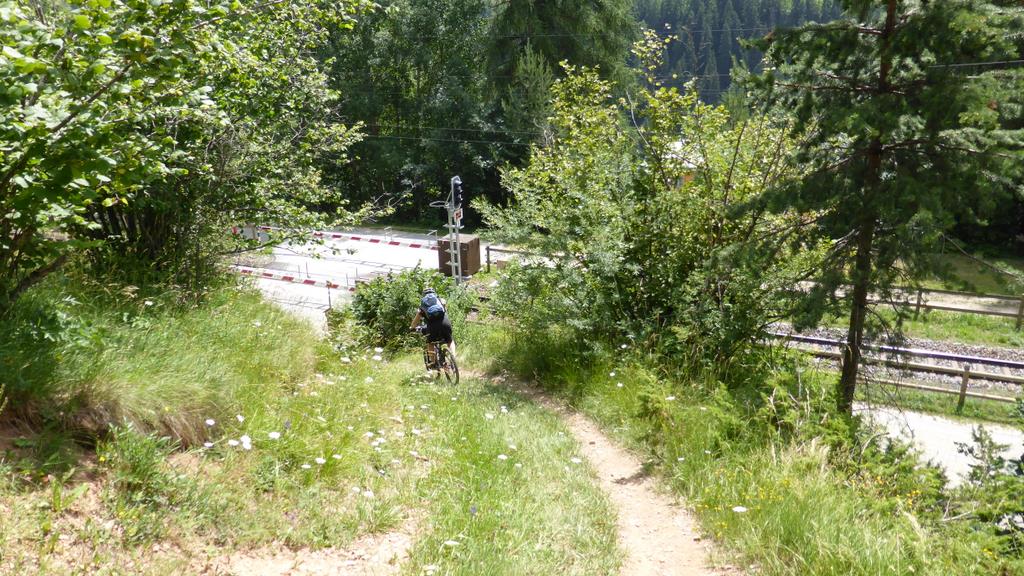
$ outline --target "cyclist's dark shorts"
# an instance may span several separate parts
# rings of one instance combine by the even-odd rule
[[[446,314],[443,319],[438,321],[427,322],[427,337],[429,342],[444,342],[450,345],[453,341],[453,331],[451,321]]]

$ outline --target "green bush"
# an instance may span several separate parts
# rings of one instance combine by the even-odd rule
[[[409,327],[419,305],[422,292],[426,287],[433,287],[441,297],[447,301],[447,311],[457,334],[463,330],[466,317],[476,300],[474,293],[456,285],[453,280],[434,270],[427,270],[418,268],[378,278],[367,284],[362,285],[356,292],[350,311],[357,322],[365,328],[365,336],[371,344],[392,347],[401,347],[417,341],[415,336],[410,333]],[[333,314],[329,322],[334,326],[344,316],[344,312]]]

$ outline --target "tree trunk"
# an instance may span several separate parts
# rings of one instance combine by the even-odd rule
[[[872,257],[871,253],[875,234],[875,219],[873,216],[863,222],[857,237],[857,251],[855,259],[854,282],[846,350],[843,357],[842,373],[839,385],[838,410],[843,413],[852,414],[852,409],[862,351],[863,332],[867,314],[868,296],[871,284]]]
[[[852,414],[852,410],[862,352],[862,344],[869,292],[872,286],[871,275],[873,264],[872,252],[878,217],[874,199],[879,193],[883,162],[884,149],[881,136],[877,136],[872,139],[867,152],[867,166],[861,216],[857,229],[857,242],[853,276],[853,290],[846,348],[843,357],[842,375],[839,382],[837,407],[841,413]],[[890,91],[889,77],[892,67],[891,43],[896,30],[897,0],[888,0],[886,4],[886,19],[880,35],[879,55],[880,63],[875,95],[881,97]]]

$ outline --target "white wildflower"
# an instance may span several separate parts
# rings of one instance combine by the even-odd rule
[[[216,422],[215,421],[214,419],[207,419],[206,418],[205,423],[208,427],[210,427],[214,426]]]
[[[485,418],[489,420],[493,420],[495,417],[495,415],[491,413],[485,413]]]
[[[145,306],[149,307],[154,305],[154,302],[151,300],[145,300],[144,303]]]
[[[613,371],[609,373],[609,376],[613,378],[616,376],[616,372]]]
[[[667,402],[668,401],[672,401],[676,400],[676,396],[673,395],[671,396],[666,397]]]
[[[311,469],[311,465],[305,463],[301,465],[301,468],[305,470]]]
[[[453,540],[446,540],[443,545],[450,547],[454,547],[459,545],[461,544],[457,541]]]
[[[379,361],[378,362],[382,360],[382,356],[378,354],[373,356],[372,355],[372,360],[377,361]]]
[[[411,431],[412,434],[416,436],[420,436],[422,433],[422,431],[416,428],[413,428]]]
[[[237,416],[236,414],[236,419],[239,423],[243,423],[245,420],[244,416],[240,414],[238,414]]]
[[[362,496],[363,496],[368,499],[372,499],[376,496],[372,490],[367,489],[362,492]]]
[[[228,445],[232,447],[235,447],[239,445],[239,443],[238,441],[233,439],[229,439],[227,442]]]
[[[508,410],[506,406],[502,405],[500,408],[501,413],[506,414],[508,413]]]
[[[367,376],[364,380],[364,382],[368,384],[373,383],[373,378],[369,376]]]
[[[517,468],[522,468],[522,464],[517,462],[513,465]]]
[[[508,459],[508,456],[504,454],[499,454],[497,457],[498,459],[503,461]]]
[[[620,349],[622,349],[624,350],[628,348],[628,344],[624,343],[620,345]]]
[[[213,447],[215,445],[211,442],[204,442],[203,446],[208,449]]]
[[[316,459],[315,457],[315,463],[319,465],[322,465],[326,463],[326,459],[321,457],[317,457]]]
[[[351,363],[351,359],[348,357],[342,357],[340,360],[342,363],[347,364]]]
[[[738,505],[732,508],[732,511],[736,513],[744,513],[748,511],[747,507],[742,506]]]
[[[623,386],[624,386],[622,382],[618,382],[616,385],[617,388],[623,388]]]
[[[383,352],[385,350],[381,347],[375,347],[374,350],[374,352],[378,353],[378,354]]]
[[[332,457],[333,459],[338,460],[342,459],[342,455],[338,454],[333,454]]]
[[[252,322],[252,326],[258,328],[262,326],[261,322],[258,320],[256,320]]]
[[[268,433],[268,437],[273,440],[278,440],[281,436],[280,432],[274,431],[273,431]]]
[[[577,457],[574,457],[570,459],[573,464],[578,464],[582,463],[582,460],[581,459]]]

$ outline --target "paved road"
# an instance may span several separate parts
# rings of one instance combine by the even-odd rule
[[[353,287],[357,280],[367,280],[373,277],[416,267],[437,268],[440,256],[436,250],[388,245],[363,241],[334,239],[302,244],[283,244],[274,248],[269,258],[261,256],[253,260],[240,259],[238,263],[293,276],[299,279],[328,280],[343,287]],[[324,312],[331,306],[350,300],[351,294],[345,289],[330,289],[257,277],[255,284],[268,298],[285,308],[310,321],[320,330],[325,330]],[[386,237],[380,230],[350,230],[365,239],[415,241],[430,243],[435,241],[425,234],[395,233]]]
[[[957,443],[972,444],[972,431],[976,424],[932,415],[900,410],[896,408],[875,405],[870,407],[864,404],[857,404],[855,410],[871,419],[884,428],[891,437],[899,438],[912,443],[921,451],[923,457],[941,466],[946,471],[950,486],[956,486],[965,481],[971,460],[957,452]],[[1024,434],[1021,430],[1005,426],[983,424],[996,442],[1009,446],[1004,452],[1006,458],[1019,458],[1024,450]]]

